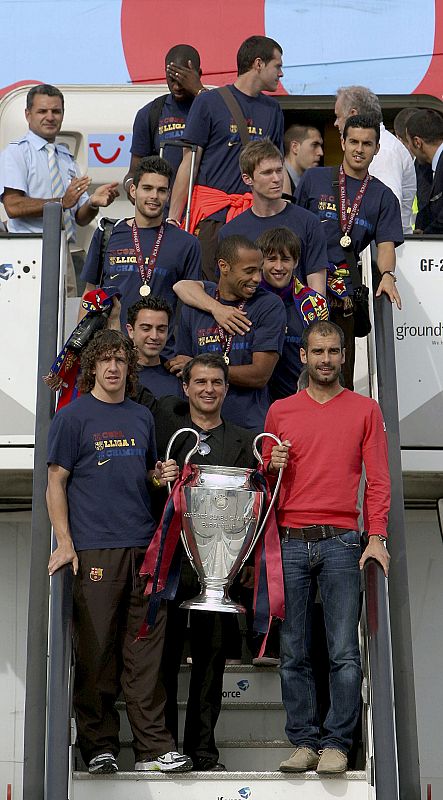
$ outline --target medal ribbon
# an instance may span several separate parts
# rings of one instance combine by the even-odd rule
[[[220,342],[223,357],[226,363],[229,363],[229,354],[232,348],[234,334],[227,336],[225,330],[221,326],[217,324],[217,330]],[[242,300],[240,303],[235,306],[239,311],[243,310],[246,304],[246,300]],[[220,296],[218,286],[215,293],[215,298],[217,302],[220,302]]]
[[[346,191],[346,176],[342,165],[340,165],[339,172],[339,188],[340,210],[340,226],[344,235],[348,235],[352,229],[354,222],[360,208],[362,200],[372,176],[368,173],[362,183],[355,197],[349,217],[347,215],[347,207],[348,203]]]
[[[158,234],[148,261],[147,267],[145,267],[145,261],[141,247],[138,227],[134,218],[134,221],[131,229],[137,264],[142,284],[143,285],[149,285],[153,273],[155,268],[157,259],[165,230],[165,226],[162,222]]]

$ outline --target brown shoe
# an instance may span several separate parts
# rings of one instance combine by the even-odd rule
[[[319,755],[312,748],[300,746],[302,747],[297,747],[289,759],[281,762],[279,769],[284,772],[303,772],[316,768],[319,761]]]
[[[335,748],[326,748],[320,752],[320,757],[316,771],[319,774],[329,774],[345,772],[347,769],[347,757],[345,753]]]

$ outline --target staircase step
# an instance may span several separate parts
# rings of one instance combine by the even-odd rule
[[[182,775],[169,776],[157,773],[153,774],[131,773],[121,772],[111,776],[91,776],[86,773],[74,773],[72,787],[71,800],[142,800],[171,800],[172,795],[179,795],[181,800],[285,800],[289,797],[293,800],[325,800],[329,798],[339,798],[343,800],[369,800],[372,793],[364,772],[348,772],[336,777],[321,778],[314,772],[309,772],[297,777],[291,777],[279,772],[261,773],[251,772],[201,773],[189,773]]]
[[[216,740],[219,751],[219,760],[226,766],[229,771],[272,772],[276,770],[281,761],[288,758],[294,747],[288,740],[258,741],[245,741],[241,740],[229,741]],[[131,740],[122,740],[120,744],[121,748],[118,758],[119,769],[123,771],[132,771],[134,767],[134,757]],[[77,755],[77,769],[86,769],[78,753]],[[183,753],[183,744],[179,742],[179,751]]]
[[[277,668],[257,668],[250,665],[228,666],[225,671],[223,683],[223,704],[227,701],[253,702],[258,701],[281,702],[281,695],[280,676]],[[180,701],[185,701],[188,695],[190,674],[190,668],[182,668],[179,676],[178,697]]]

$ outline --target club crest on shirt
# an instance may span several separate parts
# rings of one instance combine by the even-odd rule
[[[103,577],[103,568],[95,567],[91,567],[90,572],[90,580],[93,581],[98,582],[96,581],[101,581]]]

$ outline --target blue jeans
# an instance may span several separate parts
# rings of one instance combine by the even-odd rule
[[[348,531],[338,536],[309,543],[294,539],[282,542],[282,557],[284,577],[286,614],[281,630],[281,673],[282,697],[287,715],[286,732],[290,741],[297,746],[307,746],[315,749],[333,747],[347,753],[351,746],[353,732],[357,722],[360,708],[361,670],[358,636],[360,581],[359,559],[360,555],[360,537],[356,531]],[[321,734],[317,710],[316,691],[310,657],[312,626],[312,614],[317,587],[322,601],[329,658],[329,675],[330,705]]]

